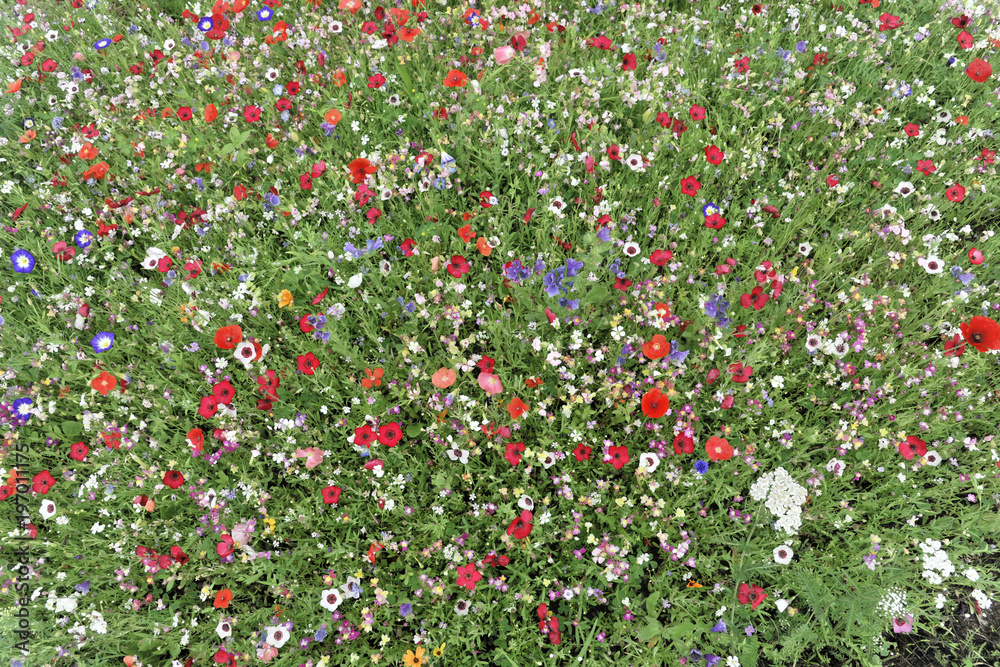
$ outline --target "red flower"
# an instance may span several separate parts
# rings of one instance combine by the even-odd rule
[[[612,45],[610,39],[604,36],[598,36],[600,37],[592,38],[586,42],[587,46],[605,50],[610,50]]]
[[[377,439],[377,435],[373,430],[370,425],[366,424],[356,428],[354,432],[355,437],[354,444],[366,448],[370,447]]]
[[[956,334],[951,340],[945,342],[945,349],[944,356],[948,357],[953,356],[957,357],[963,355],[965,351],[966,343],[962,341],[960,334]]]
[[[476,569],[474,563],[470,562],[467,566],[457,568],[458,574],[457,585],[468,588],[469,591],[474,591],[477,582],[483,577]]]
[[[342,489],[336,486],[328,486],[321,490],[324,503],[327,504],[336,504],[339,500]]]
[[[362,158],[357,158],[348,165],[351,173],[352,183],[357,184],[363,183],[367,174],[372,174],[377,171],[377,167],[372,166],[368,159]]]
[[[609,159],[614,160],[620,160],[619,147],[617,144],[614,144],[609,147],[606,150]]]
[[[386,81],[383,75],[379,73],[371,76],[368,79],[368,87],[374,89],[380,88]]]
[[[465,258],[460,255],[453,255],[450,262],[446,266],[447,272],[456,278],[459,278],[470,270],[470,267]]]
[[[224,558],[227,557],[233,553],[235,545],[234,541],[229,534],[223,534],[220,539],[223,540],[217,544],[217,554]]]
[[[982,264],[986,260],[982,252],[976,248],[971,248],[968,254],[970,262],[974,265],[978,265]]]
[[[456,88],[459,87],[464,87],[470,78],[458,69],[453,69],[448,72],[446,77],[443,81],[443,86],[448,87]]]
[[[683,453],[686,454],[693,454],[694,443],[692,438],[682,433],[675,436],[673,443],[675,454],[679,455]]]
[[[507,409],[513,421],[515,420],[528,411],[529,406],[522,401],[519,397],[514,397],[508,406]]]
[[[965,340],[981,352],[1000,349],[1000,324],[990,318],[981,316],[975,316],[967,323],[960,323],[960,330]]]
[[[733,454],[733,448],[726,439],[712,436],[706,444],[706,452],[711,460],[716,461],[722,461],[730,459]]]
[[[915,454],[922,457],[926,454],[927,450],[926,443],[922,440],[913,436],[909,436],[906,440],[899,443],[898,448],[901,455],[907,460],[913,459]]]
[[[209,419],[215,415],[218,409],[218,399],[215,395],[203,397],[201,398],[200,405],[198,412],[200,416],[206,419]]]
[[[580,442],[573,451],[574,456],[575,456],[578,462],[590,459],[591,448]]]
[[[70,449],[70,457],[78,461],[82,462],[89,451],[89,449],[84,442],[79,442],[72,445]]]
[[[918,137],[920,133],[920,127],[913,123],[907,123],[904,127],[904,131],[908,136],[913,137]]]
[[[957,203],[963,201],[965,194],[965,188],[959,184],[954,184],[946,190],[946,196],[948,200]]]
[[[400,250],[401,250],[407,258],[413,256],[414,252],[416,248],[416,242],[410,238],[406,238],[400,246]]]
[[[829,58],[827,52],[820,53],[815,53],[814,58],[813,66],[823,66],[829,63]]]
[[[181,107],[177,110],[177,118],[182,121],[188,121],[194,116],[190,107],[185,106]]]
[[[633,284],[632,280],[627,279],[623,279],[616,277],[614,288],[624,292],[628,290]]]
[[[378,434],[378,441],[382,444],[388,447],[395,447],[401,438],[401,429],[399,424],[394,422],[380,426]]]
[[[176,545],[171,547],[170,551],[170,555],[171,559],[181,565],[186,565],[189,561],[189,556],[178,546]]]
[[[312,181],[311,177],[307,174],[300,175],[300,188],[307,191],[312,189]]]
[[[55,481],[48,470],[46,470],[33,476],[33,480],[32,490],[36,493],[47,494],[49,490],[55,483]]]
[[[882,32],[895,29],[901,26],[902,23],[899,16],[892,15],[888,13],[884,13],[879,17],[882,23],[879,27],[879,31]]]
[[[657,249],[651,254],[650,261],[653,264],[657,266],[664,266],[673,256],[670,250]]]
[[[692,121],[700,121],[706,118],[706,109],[698,105],[692,105],[689,111]]]
[[[970,48],[973,46],[974,40],[972,35],[963,29],[957,36],[958,41],[961,49],[965,50]]]
[[[712,165],[720,165],[724,157],[724,153],[718,147],[713,144],[705,148],[704,151],[706,158]]]
[[[934,172],[937,168],[931,160],[918,160],[917,166],[917,170],[921,172],[925,175],[929,175]]]
[[[519,442],[515,443],[507,443],[505,447],[505,453],[504,458],[513,466],[517,466],[521,459],[521,452],[525,451],[525,446],[523,442]]]
[[[313,375],[315,371],[319,366],[319,361],[311,351],[305,355],[299,355],[297,358],[298,370],[307,375]]]
[[[311,316],[307,313],[300,318],[299,322],[300,326],[300,330],[304,333],[308,333],[314,330],[315,327],[311,326],[306,320]]]
[[[963,14],[961,16],[952,18],[951,21],[953,25],[961,29],[963,29],[968,26],[970,22],[970,19],[967,15]]]
[[[636,58],[633,53],[628,53],[623,56],[622,67],[623,71],[632,71],[636,69],[637,65]]]
[[[608,455],[610,459],[608,462],[612,464],[615,469],[619,470],[631,460],[626,446],[610,446],[608,449]]]
[[[243,113],[244,117],[247,122],[251,123],[255,122],[259,120],[261,115],[261,111],[258,107],[251,105],[245,105]]]
[[[697,191],[701,188],[701,184],[695,176],[689,176],[681,181],[681,188],[683,193],[693,197],[697,195]]]
[[[771,296],[763,293],[763,288],[759,286],[753,289],[751,293],[742,295],[740,301],[742,307],[747,308],[753,306],[754,310],[759,310],[764,307]]]
[[[529,536],[533,527],[531,523],[533,516],[531,512],[527,510],[523,510],[520,516],[514,519],[508,528],[507,533],[508,536],[512,535],[516,539],[523,539]]]
[[[751,588],[748,584],[744,583],[738,587],[738,599],[741,604],[747,604],[752,602],[752,609],[756,610],[757,607],[767,596],[763,589],[756,585]]]
[[[744,56],[743,58],[734,62],[734,67],[738,73],[743,74],[747,73],[749,69],[750,58],[748,56]]]
[[[651,340],[642,345],[642,353],[648,358],[654,360],[659,359],[669,354],[671,349],[671,345],[662,334],[655,334]]]
[[[242,331],[239,325],[227,325],[219,328],[215,335],[214,341],[218,348],[227,350],[234,349],[236,345],[242,342]]]
[[[718,213],[714,213],[705,217],[705,226],[714,230],[718,230],[725,226],[727,220]]]
[[[176,489],[184,483],[184,476],[178,471],[172,470],[165,473],[163,480],[164,484],[172,489]]]
[[[834,188],[840,183],[837,177],[831,174],[827,176],[826,180],[826,184],[827,184],[829,188]]]
[[[746,383],[752,375],[752,367],[748,366],[744,367],[739,361],[729,366],[729,372],[733,375],[732,380],[737,383]]]
[[[978,58],[975,58],[970,64],[965,72],[970,78],[979,83],[985,82],[992,74],[992,68],[989,63]]]
[[[212,391],[219,404],[229,405],[235,394],[234,388],[232,386],[229,381],[224,380],[213,385]]]

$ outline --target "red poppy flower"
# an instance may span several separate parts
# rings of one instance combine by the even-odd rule
[[[671,260],[673,256],[670,250],[657,249],[651,254],[650,261],[653,264],[657,266],[664,266],[667,262]]]
[[[533,527],[531,523],[533,516],[531,512],[527,510],[523,510],[519,517],[515,518],[508,527],[507,534],[509,536],[513,535],[514,539],[523,539],[529,536]]]
[[[763,288],[759,286],[753,289],[751,293],[742,295],[740,301],[742,307],[747,308],[752,306],[755,310],[759,310],[764,307],[771,296],[763,293]]]
[[[669,354],[671,348],[670,344],[662,334],[656,334],[647,342],[642,346],[642,351],[645,356],[650,359],[659,359]]]
[[[231,590],[227,588],[217,592],[213,605],[217,609],[227,609],[233,597],[233,594]]]
[[[969,24],[971,20],[967,15],[963,14],[958,17],[951,18],[953,25],[961,29],[966,28]]]
[[[189,557],[180,547],[175,545],[171,547],[170,552],[170,558],[175,562],[183,566],[189,562]]]
[[[619,145],[615,144],[607,148],[606,151],[609,159],[614,160],[620,160]]]
[[[733,454],[733,448],[726,439],[712,436],[706,444],[706,452],[711,460],[716,461],[722,461],[730,459]]]
[[[978,265],[982,264],[986,260],[982,252],[976,248],[971,248],[968,254],[970,262],[974,265]]]
[[[657,419],[665,415],[669,407],[669,398],[663,394],[660,389],[655,387],[644,394],[642,400],[642,409],[645,416],[651,419]]]
[[[632,281],[628,279],[624,279],[616,277],[614,288],[624,292],[633,285]]]
[[[198,411],[199,415],[206,419],[209,419],[217,413],[218,409],[218,399],[215,395],[211,396],[201,397],[200,406]]]
[[[744,56],[742,59],[734,61],[734,67],[739,74],[746,74],[749,70],[750,59],[748,56]]]
[[[682,433],[675,436],[673,443],[674,450],[676,455],[685,454],[693,454],[694,445],[693,438]]]
[[[342,490],[340,487],[330,485],[321,490],[324,503],[327,504],[336,504],[339,500]]]
[[[260,118],[261,114],[261,110],[257,107],[252,105],[245,105],[243,113],[245,121],[249,123],[257,122]]]
[[[319,361],[311,351],[305,355],[299,355],[297,358],[298,370],[307,375],[313,375],[315,371],[319,366]]]
[[[632,53],[628,53],[623,55],[622,67],[623,71],[632,71],[636,69],[637,65],[636,56]]]
[[[975,316],[967,323],[960,323],[960,330],[965,340],[981,352],[1000,349],[1000,324],[990,318],[981,316]]]
[[[574,456],[576,457],[577,461],[589,460],[592,449],[581,442],[576,447],[573,451]]]
[[[33,476],[32,490],[36,493],[47,494],[50,488],[55,484],[55,481],[47,469]]]
[[[451,69],[443,81],[443,85],[446,87],[455,88],[464,87],[470,78],[458,69]]]
[[[229,381],[224,380],[215,384],[212,389],[213,394],[216,398],[218,403],[226,405],[230,404],[235,394],[235,390],[234,389]]]
[[[752,602],[752,609],[756,610],[757,607],[767,596],[763,589],[756,585],[751,588],[748,584],[744,583],[738,587],[738,601],[742,604],[746,605]]]
[[[714,213],[705,217],[705,227],[715,230],[718,230],[725,226],[727,220],[718,213]]]
[[[748,366],[744,367],[741,362],[737,362],[729,366],[729,372],[733,375],[732,380],[737,383],[746,383],[752,375],[752,367]]]
[[[171,489],[176,489],[184,483],[184,476],[179,471],[171,470],[164,474],[163,483]]]
[[[368,78],[368,87],[374,89],[380,88],[384,84],[386,80],[382,74],[378,73],[378,74],[373,75]]]
[[[617,470],[619,470],[631,460],[626,446],[610,446],[608,449],[608,456],[611,458],[607,461]]]
[[[382,444],[388,447],[394,447],[399,441],[402,435],[400,426],[397,422],[393,422],[380,426],[378,433],[378,441]]]
[[[366,158],[357,158],[348,164],[351,174],[352,182],[355,184],[363,183],[367,174],[374,174],[377,170]]]
[[[707,160],[714,165],[720,165],[724,157],[724,152],[714,145],[711,145],[703,149]]]
[[[698,190],[701,188],[701,184],[695,176],[689,176],[681,181],[681,189],[683,193],[693,197],[697,195]]]
[[[507,409],[513,420],[515,420],[528,411],[529,406],[522,401],[519,397],[514,397],[508,406]]]
[[[899,16],[888,14],[890,13],[883,13],[880,17],[881,24],[878,31],[883,32],[887,30],[893,30],[901,26],[902,24]]]
[[[698,105],[692,105],[689,111],[690,116],[693,121],[700,121],[706,119],[706,109]]]
[[[232,349],[242,341],[242,331],[239,325],[229,325],[218,328],[214,340],[218,348],[227,350]]]
[[[370,447],[377,439],[377,435],[370,425],[366,424],[356,428],[354,432],[355,437],[354,444],[366,448]]]
[[[954,184],[946,190],[946,196],[948,200],[957,203],[963,201],[965,194],[965,187],[957,183]]]
[[[507,443],[505,447],[505,453],[504,458],[513,466],[517,466],[521,459],[521,452],[525,451],[525,446],[523,442],[519,442],[515,443]]]
[[[918,137],[920,133],[920,128],[917,124],[911,123],[907,123],[904,127],[904,132],[910,137]]]
[[[925,175],[929,175],[934,172],[937,168],[931,160],[918,160],[917,166],[917,170]]]
[[[946,341],[944,347],[945,347],[944,356],[949,357],[954,356],[956,357],[964,355],[966,344],[961,338],[960,334],[955,334],[952,340]]]
[[[587,46],[604,50],[610,50],[612,45],[610,39],[604,36],[600,36],[598,37],[590,39],[586,42]]]
[[[304,333],[309,333],[314,330],[315,327],[311,326],[307,321],[311,314],[305,314],[300,318],[299,322],[300,326],[300,330]]]
[[[84,442],[79,442],[72,445],[70,449],[70,457],[78,461],[82,462],[90,450]]]
[[[973,46],[974,40],[973,36],[963,29],[957,36],[958,41],[961,49],[965,50],[970,48]]]
[[[987,62],[976,57],[969,65],[965,72],[970,78],[979,83],[985,82],[993,73],[991,65]]]
[[[416,242],[410,238],[406,238],[400,246],[400,250],[403,252],[406,257],[412,257],[416,248]]]
[[[117,378],[106,371],[103,371],[98,377],[94,378],[91,383],[92,388],[99,392],[102,396],[106,396],[117,384]]]
[[[177,118],[182,121],[187,121],[191,119],[193,115],[191,108],[186,106],[184,107],[180,107],[177,111]]]
[[[459,278],[470,270],[470,267],[465,258],[460,255],[454,255],[446,266],[447,272],[456,278]]]

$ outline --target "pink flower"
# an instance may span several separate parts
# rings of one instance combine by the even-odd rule
[[[257,649],[257,658],[267,663],[278,655],[278,651],[276,648],[269,645],[265,642],[262,647]]]
[[[470,591],[474,591],[477,582],[482,578],[482,574],[476,571],[474,563],[470,562],[467,566],[457,568],[458,576],[457,585],[468,588]]]
[[[512,46],[506,45],[494,49],[494,57],[497,63],[501,65],[507,63],[513,58],[516,52]]]
[[[479,386],[490,395],[497,394],[503,391],[503,388],[500,380],[498,376],[489,373],[481,372],[478,378]]]
[[[894,618],[893,623],[893,627],[894,633],[909,633],[912,631],[913,617],[912,615],[907,614],[905,620],[903,619]]]
[[[310,447],[307,449],[298,448],[294,454],[298,457],[308,457],[305,465],[308,470],[318,466],[323,460],[324,456],[323,451],[316,447]]]

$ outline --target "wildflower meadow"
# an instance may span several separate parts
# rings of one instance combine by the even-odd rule
[[[7,0],[0,9],[0,433],[0,667],[388,666],[912,666],[1000,664],[1000,276],[999,77],[1000,7],[984,0],[666,0],[652,1],[484,0]]]

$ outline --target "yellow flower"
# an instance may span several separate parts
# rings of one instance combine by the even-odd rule
[[[412,651],[407,651],[403,658],[403,664],[407,667],[420,667],[425,664],[423,656],[426,651],[423,647],[418,647],[415,653]]]
[[[446,644],[442,642],[442,645],[434,650],[432,654],[436,657],[442,657],[443,654],[445,649]]]
[[[290,291],[286,289],[282,290],[279,296],[279,308],[291,305],[294,301]]]

